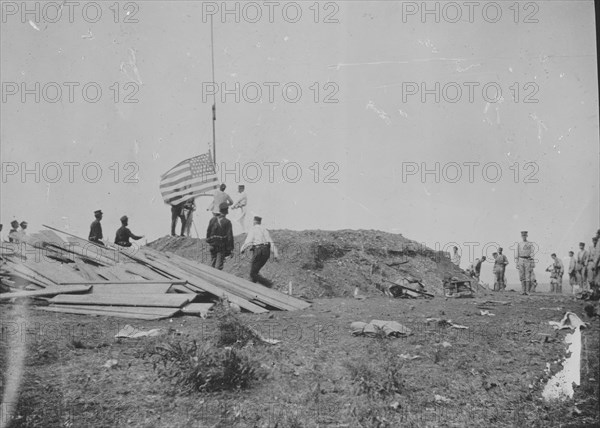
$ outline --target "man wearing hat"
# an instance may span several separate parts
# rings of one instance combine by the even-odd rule
[[[273,249],[274,259],[278,260],[278,251],[267,229],[262,226],[262,218],[254,215],[253,226],[248,233],[245,241],[241,248],[242,255],[247,248],[253,253],[251,263],[250,277],[253,283],[258,282],[268,287],[273,286],[271,282],[259,274],[260,269],[264,266],[270,257],[271,248]]]
[[[579,287],[582,291],[585,289],[587,282],[587,272],[586,268],[588,263],[589,256],[589,252],[585,248],[585,243],[581,242],[579,244],[580,251],[577,253],[576,262],[577,262],[576,269],[577,278]]]
[[[9,238],[9,242],[14,242],[18,240],[19,233],[18,230],[19,224],[18,220],[15,220],[11,221],[11,229],[8,236]]]
[[[594,236],[592,239],[592,244],[588,252],[588,260],[586,270],[586,275],[588,284],[590,289],[594,283],[595,275],[595,264],[597,255],[598,247],[597,242],[598,244],[598,237]]]
[[[24,235],[26,234],[26,230],[28,226],[28,223],[26,221],[22,221],[20,224],[21,229],[20,232],[23,236]]]
[[[522,295],[528,295],[533,289],[533,282],[534,256],[534,244],[528,241],[528,231],[521,231],[522,242],[518,243],[515,261],[518,270],[522,288]]]
[[[215,191],[211,205],[210,204],[206,211],[213,211],[213,216],[217,216],[220,212],[221,204],[226,203],[228,207],[233,204],[233,201],[229,195],[225,193],[226,185],[222,183],[219,189]]]
[[[124,247],[131,247],[132,243],[129,240],[130,238],[136,240],[142,239],[145,236],[138,236],[132,233],[128,227],[128,217],[125,215],[120,218],[122,226],[117,230],[115,238],[115,244]]]
[[[225,217],[228,213],[229,204],[223,202],[220,206],[219,214],[211,219],[208,226],[206,236],[206,243],[210,246],[211,262],[211,266],[222,271],[225,258],[231,255],[234,245],[232,226],[231,222]]]
[[[575,294],[575,286],[578,284],[576,266],[577,266],[576,259],[574,256],[574,252],[569,250],[569,254],[568,252],[570,258],[568,271],[569,277],[569,282],[572,288],[572,294]]]
[[[246,215],[247,195],[245,192],[245,185],[238,185],[238,199],[232,207],[232,209],[240,209],[241,212],[239,217],[237,220],[240,224],[244,233],[246,230],[245,221]]]
[[[90,228],[89,237],[88,235],[88,240],[97,244],[104,246],[103,241],[102,243],[103,235],[102,229],[100,221],[102,220],[103,214],[101,210],[94,211],[95,220],[91,223]]]

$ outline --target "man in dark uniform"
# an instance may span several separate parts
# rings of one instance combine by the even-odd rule
[[[172,213],[171,222],[171,236],[177,236],[176,231],[177,220],[180,219],[181,223],[181,236],[184,236],[185,217],[183,213],[183,207],[186,202],[184,201],[176,205],[171,205],[171,215]]]
[[[14,220],[12,221],[11,222],[11,229],[8,236],[9,238],[9,242],[15,242],[15,237],[18,236],[19,232],[18,231],[19,224],[18,220]]]
[[[218,215],[212,217],[207,228],[206,239],[207,244],[210,246],[211,260],[212,267],[222,270],[225,258],[231,255],[234,245],[232,226],[231,222],[227,218],[229,204],[225,202],[220,204],[220,210]]]
[[[103,214],[101,210],[96,210],[94,213],[95,219],[90,226],[90,230],[88,240],[104,247],[104,243],[102,242],[103,236],[102,228],[100,221],[102,220]]]
[[[128,240],[130,239],[139,240],[145,236],[138,236],[132,233],[128,227],[128,217],[123,215],[120,219],[122,226],[117,230],[115,238],[115,244],[124,247],[131,247],[132,243]]]

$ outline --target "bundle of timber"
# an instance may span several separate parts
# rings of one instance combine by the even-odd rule
[[[146,247],[135,249],[108,245],[102,246],[45,225],[49,229],[27,236],[21,236],[19,242],[2,243],[0,278],[3,285],[0,301],[31,297],[47,299],[50,305],[38,308],[46,311],[143,319],[158,319],[171,317],[179,313],[205,315],[214,301],[223,298],[245,310],[255,313],[264,313],[271,309],[296,310],[307,308],[310,304],[304,301],[207,266],[183,258],[171,253],[164,254]],[[68,235],[66,242],[55,231]]]

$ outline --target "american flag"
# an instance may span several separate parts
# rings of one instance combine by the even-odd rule
[[[218,178],[210,152],[182,161],[161,176],[160,185],[160,189],[164,202],[171,205],[176,205],[182,202],[196,197],[218,188]]]

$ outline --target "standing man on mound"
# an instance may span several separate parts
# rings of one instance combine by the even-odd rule
[[[519,274],[522,287],[522,295],[528,295],[532,290],[532,282],[533,280],[532,275],[534,267],[534,262],[533,258],[534,252],[534,246],[531,242],[527,241],[528,235],[528,231],[522,231],[521,234],[522,238],[522,242],[519,243],[517,247],[517,252],[515,261]]]
[[[262,219],[260,216],[254,216],[253,224],[240,251],[242,255],[248,247],[253,252],[251,263],[250,277],[252,282],[261,284],[268,287],[273,285],[271,281],[263,277],[259,273],[260,269],[264,266],[270,257],[271,247],[273,248],[274,260],[278,260],[278,251],[267,229],[261,225]]]

